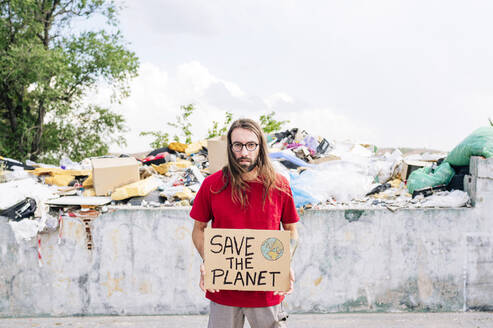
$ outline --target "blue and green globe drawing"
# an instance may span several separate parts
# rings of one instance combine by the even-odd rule
[[[270,237],[263,242],[261,246],[261,251],[263,255],[267,260],[274,261],[278,260],[283,254],[284,250],[284,246],[280,240],[274,237]]]

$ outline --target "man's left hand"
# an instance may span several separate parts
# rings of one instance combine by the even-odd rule
[[[290,268],[290,283],[289,290],[285,291],[276,291],[275,290],[274,295],[279,295],[283,296],[291,294],[293,290],[294,286],[295,277],[294,272],[292,268]]]

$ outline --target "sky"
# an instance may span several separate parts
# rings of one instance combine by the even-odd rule
[[[329,140],[350,140],[354,142],[375,144],[380,147],[415,147],[449,151],[475,129],[489,124],[488,118],[493,116],[493,46],[491,35],[493,28],[493,1],[423,0],[339,0],[261,0],[148,0],[144,1],[128,0],[120,15],[120,28],[130,49],[140,58],[139,76],[130,82],[131,95],[120,104],[111,104],[113,110],[124,115],[129,129],[125,151],[130,153],[148,150],[152,138],[139,136],[141,131],[157,131],[177,133],[165,124],[174,121],[182,105],[194,104],[196,109],[191,118],[193,140],[205,138],[213,120],[223,122],[226,111],[232,112],[235,118],[246,117],[257,119],[263,114],[275,111],[277,120],[290,120],[285,129],[296,127]],[[107,92],[101,89],[95,98],[107,99]]]

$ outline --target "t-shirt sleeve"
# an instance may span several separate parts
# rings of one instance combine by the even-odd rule
[[[202,184],[194,200],[192,208],[190,213],[190,217],[198,221],[207,222],[211,220],[213,216],[212,214],[210,184],[207,178]]]
[[[296,209],[291,189],[287,180],[283,179],[285,181],[283,181],[285,185],[286,194],[284,194],[283,208],[282,211],[281,222],[286,224],[295,223],[299,221],[300,219]]]

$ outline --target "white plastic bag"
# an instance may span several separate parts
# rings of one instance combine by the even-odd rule
[[[291,181],[292,186],[307,193],[321,203],[333,198],[339,202],[348,202],[354,199],[362,198],[369,190],[373,181],[373,177],[369,176],[366,168],[355,163],[344,161],[335,161],[322,164],[314,169],[308,169]]]
[[[439,192],[435,194],[425,198],[421,202],[421,206],[424,207],[449,207],[447,208],[456,207],[462,207],[466,205],[470,199],[467,192],[459,190],[454,190],[450,192],[447,191],[443,192]]]

